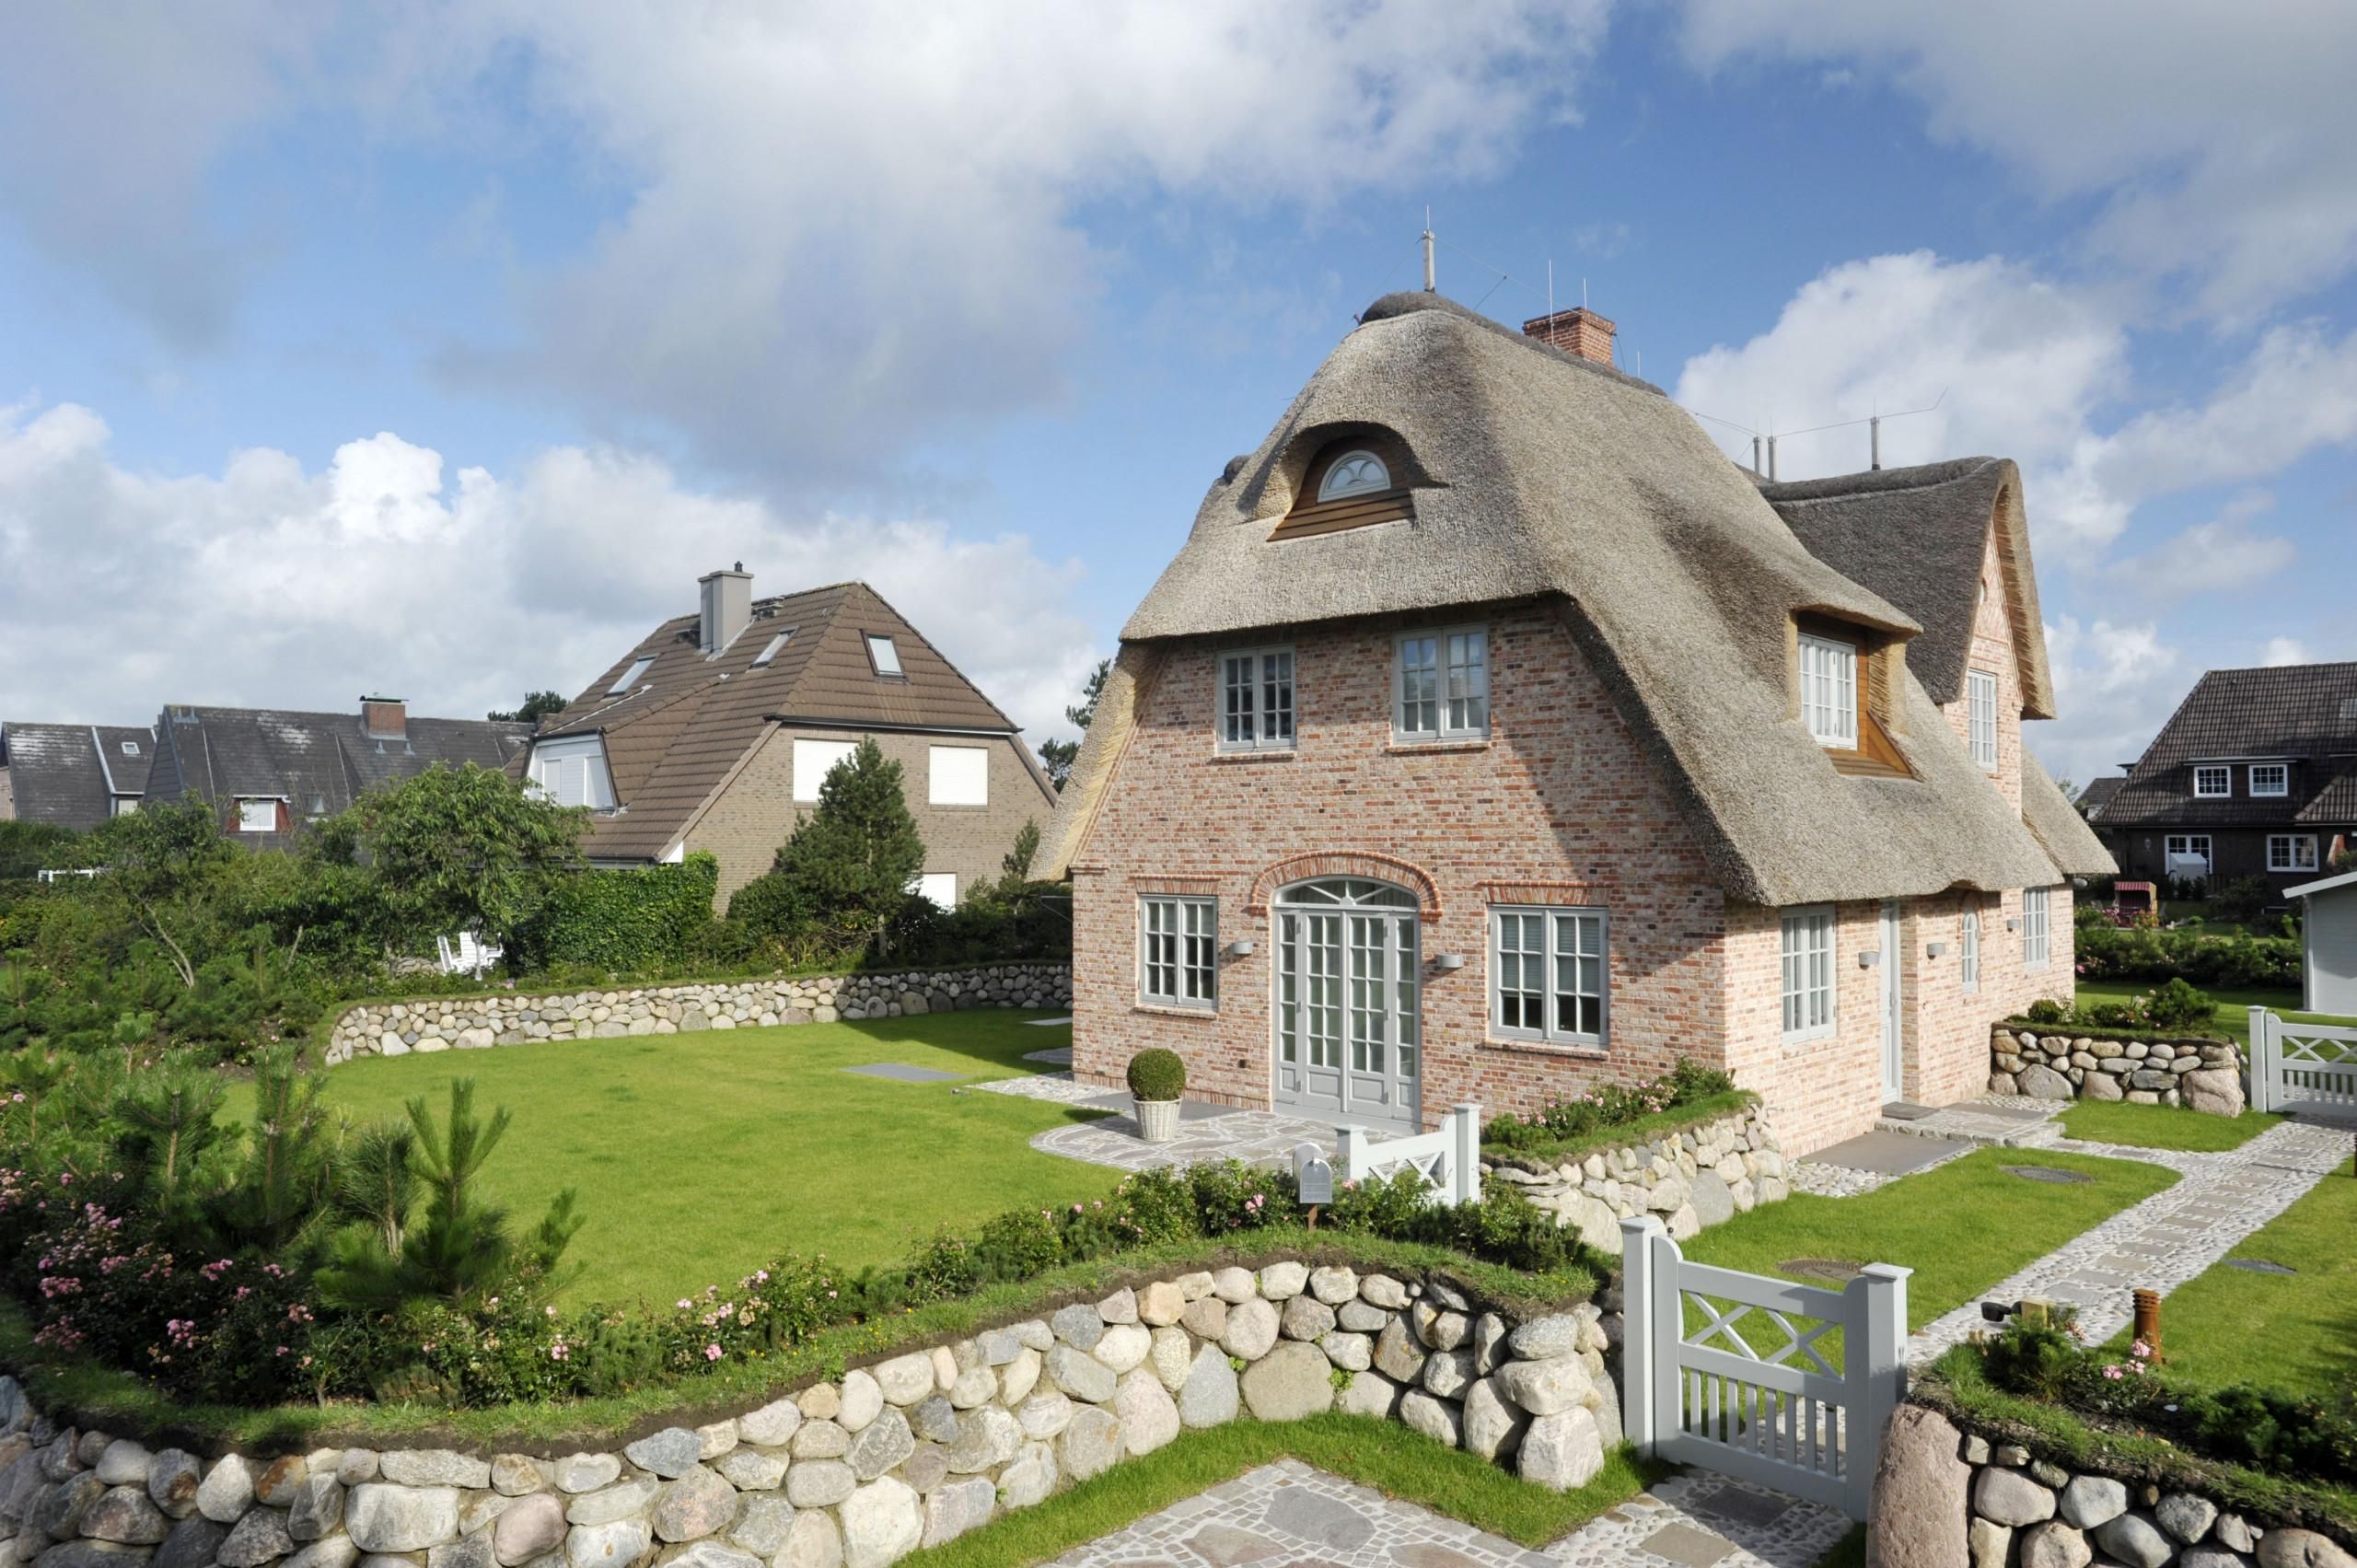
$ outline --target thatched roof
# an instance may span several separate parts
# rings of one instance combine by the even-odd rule
[[[2085,819],[2068,799],[2033,755],[2025,749],[2022,754],[2022,804],[2024,819],[2059,870],[2067,876],[2103,877],[2118,875],[2118,865]]]
[[[1906,639],[1922,629],[1907,612],[1811,555],[1743,473],[1657,388],[1528,340],[1432,294],[1380,299],[1327,359],[1263,443],[1213,484],[1183,548],[1123,630],[1124,647],[1049,838],[1051,870],[1080,855],[1132,718],[1137,679],[1165,644],[1337,619],[1539,598],[1554,602],[1685,814],[1730,896],[1766,905],[2044,884],[2056,869],[1910,675],[1895,694],[1898,745],[1916,778],[1840,775],[1792,711],[1786,637],[1794,611],[1815,611]],[[1391,431],[1411,454],[1413,520],[1272,542],[1267,538],[1318,448],[1356,424]]]
[[[1924,627],[1908,647],[1908,666],[1935,702],[1945,705],[1961,697],[1970,653],[1981,565],[1993,533],[1996,540],[2015,639],[2026,719],[2053,718],[2054,699],[2027,540],[2019,470],[2010,459],[1977,456],[1937,464],[1760,485],[1761,493],[1813,555],[1904,610]]]

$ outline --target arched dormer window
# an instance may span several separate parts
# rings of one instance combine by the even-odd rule
[[[1354,448],[1337,457],[1329,466],[1318,486],[1316,501],[1324,503],[1357,495],[1385,492],[1392,488],[1388,469],[1376,453],[1364,448]]]

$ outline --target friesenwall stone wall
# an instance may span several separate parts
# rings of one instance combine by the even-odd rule
[[[1672,1239],[1681,1240],[1763,1203],[1781,1202],[1790,1191],[1784,1157],[1763,1106],[1753,1106],[1690,1128],[1634,1144],[1598,1149],[1560,1163],[1509,1156],[1488,1157],[1483,1167],[1517,1187],[1533,1204],[1559,1215],[1560,1223],[1576,1227],[1585,1244],[1615,1256],[1624,1246],[1619,1221],[1649,1213],[1660,1214]]]
[[[532,1040],[664,1035],[702,1030],[883,1018],[979,1008],[1064,1008],[1071,1004],[1070,967],[1062,964],[1014,963],[980,968],[588,989],[552,995],[496,992],[460,996],[429,996],[351,1007],[331,1031],[328,1060],[526,1043]]]
[[[2235,1117],[2245,1109],[2244,1063],[2235,1045],[2214,1039],[2154,1037],[2143,1040],[2088,1036],[2057,1028],[2051,1030],[2000,1025],[1992,1029],[1991,1091],[2053,1100],[2085,1099],[2185,1107],[2209,1113]]]
[[[1585,1483],[1621,1438],[1620,1399],[1604,1356],[1619,1323],[1592,1304],[1513,1324],[1446,1283],[1285,1260],[1173,1275],[941,1346],[894,1355],[725,1421],[662,1429],[612,1452],[536,1454],[331,1447],[307,1454],[210,1457],[68,1427],[32,1409],[14,1379],[0,1376],[0,1565],[66,1568],[881,1568],[915,1549],[946,1541],[1197,1429],[1243,1418],[1283,1422],[1334,1409],[1405,1424],[1558,1491]]]

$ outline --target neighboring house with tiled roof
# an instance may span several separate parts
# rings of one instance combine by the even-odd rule
[[[155,743],[154,731],[142,727],[0,721],[0,820],[12,819],[78,830],[93,828],[114,816],[136,809],[146,792]]]
[[[2110,859],[2022,744],[2022,722],[2054,714],[2020,472],[1997,458],[1766,486],[1733,465],[1661,390],[1610,367],[1610,325],[1583,308],[1508,330],[1430,293],[1378,299],[1256,448],[1219,470],[1176,556],[1129,621],[1043,854],[1074,880],[1074,1073],[1110,1086],[1138,1049],[1167,1046],[1188,1061],[1190,1094],[1377,1128],[1429,1126],[1456,1101],[1519,1112],[1696,1059],[1763,1095],[1788,1150],[1807,1151],[1870,1128],[1887,1101],[1952,1102],[1987,1088],[1991,1022],[2073,986],[2072,878],[2109,873]]]
[[[171,704],[159,714],[147,796],[162,802],[193,796],[218,807],[225,828],[240,842],[255,848],[287,848],[299,826],[343,810],[369,787],[399,782],[437,764],[503,769],[522,753],[530,726],[509,722],[413,717],[399,698],[363,697],[356,710],[340,714]]]
[[[2127,876],[2152,880],[2165,876],[2225,882],[2258,875],[2270,878],[2278,894],[2293,884],[2315,880],[2329,861],[2335,842],[2357,830],[2357,662],[2215,670],[2204,674],[2137,762],[2096,822]]]
[[[2083,817],[2092,823],[2100,823],[2107,809],[2127,782],[2124,774],[2100,776],[2085,785],[2073,803]]]
[[[1026,820],[1048,821],[1055,796],[1016,725],[869,586],[856,581],[755,600],[742,567],[699,579],[700,610],[663,621],[564,709],[544,720],[518,770],[566,802],[594,808],[585,850],[596,865],[622,866],[671,862],[707,850],[719,860],[718,903],[766,869],[802,814],[814,808],[824,774],[865,738],[903,766],[905,797],[928,850],[921,890],[951,905],[977,881],[993,878]]]

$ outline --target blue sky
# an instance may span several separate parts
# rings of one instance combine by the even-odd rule
[[[1374,0],[1353,5],[668,6],[497,1],[457,10],[223,5],[204,14],[27,7],[0,23],[0,621],[20,631],[0,672],[0,717],[140,721],[168,700],[343,707],[363,687],[398,690],[425,711],[466,714],[541,685],[575,691],[655,618],[689,610],[698,573],[742,557],[763,592],[858,575],[873,579],[1040,738],[1171,552],[1225,459],[1252,447],[1368,299],[1415,282],[1415,237],[1432,210],[1443,292],[1510,322],[1581,296],[1619,322],[1621,360],[1706,414],[1784,432],[1943,400],[1884,432],[1891,464],[1994,450],[2022,462],[2064,717],[2031,736],[2051,766],[2082,779],[2133,752],[2203,668],[2357,655],[2342,610],[2357,555],[2357,171],[2348,167],[2357,27],[2328,5],[2279,5],[2224,37],[2200,4],[1935,6],[1842,0]],[[1864,466],[1863,428],[1782,442],[1787,478]]]

